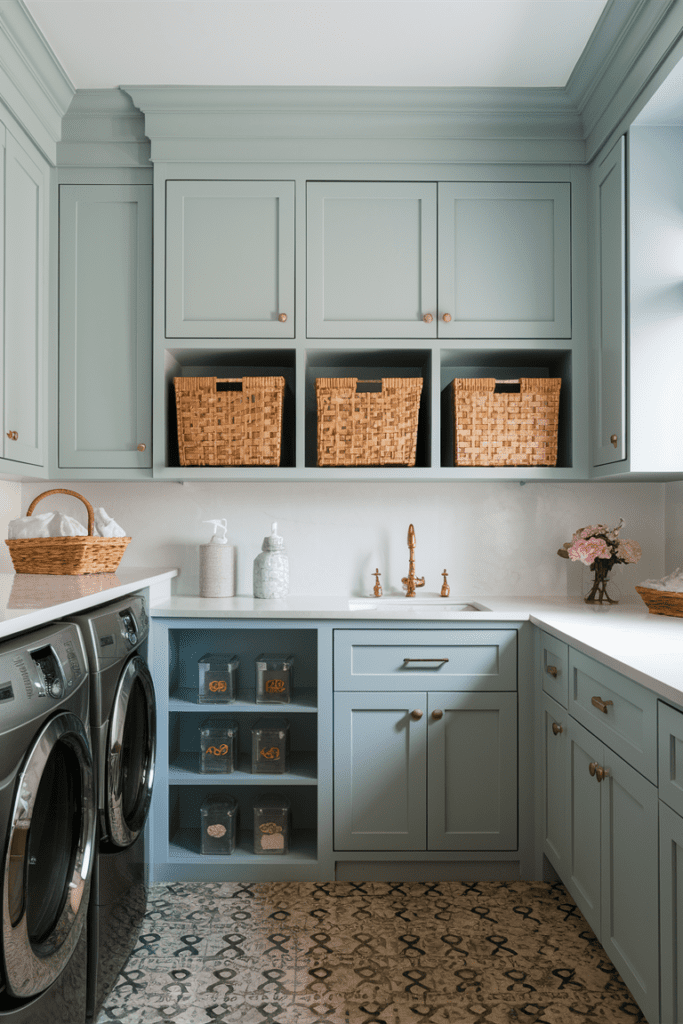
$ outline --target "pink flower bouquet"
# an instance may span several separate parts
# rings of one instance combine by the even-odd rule
[[[620,539],[619,534],[624,525],[623,517],[615,528],[609,528],[601,524],[585,527],[575,532],[571,541],[565,543],[557,553],[562,557],[581,562],[591,568],[595,573],[595,581],[586,602],[606,600],[610,603],[617,603],[609,598],[606,592],[606,586],[609,570],[616,564],[637,563],[643,554],[641,548],[637,541]]]

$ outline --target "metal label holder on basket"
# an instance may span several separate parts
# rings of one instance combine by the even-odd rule
[[[22,574],[77,575],[115,572],[132,537],[117,537],[113,538],[94,536],[94,511],[92,506],[80,493],[67,489],[59,488],[43,492],[34,499],[27,511],[27,516],[31,516],[38,502],[51,494],[66,494],[74,496],[85,504],[88,515],[88,536],[9,539],[5,541],[9,549],[15,571]]]

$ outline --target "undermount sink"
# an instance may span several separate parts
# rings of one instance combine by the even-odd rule
[[[350,610],[368,610],[379,609],[390,606],[395,607],[400,605],[406,608],[440,607],[455,612],[466,612],[489,611],[487,607],[477,602],[458,599],[443,598],[438,596],[430,597],[417,596],[413,598],[407,598],[403,595],[391,595],[378,598],[372,597],[358,597],[349,599],[348,605]]]

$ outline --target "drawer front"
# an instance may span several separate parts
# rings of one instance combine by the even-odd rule
[[[659,736],[658,748],[659,752],[659,796],[670,807],[683,817],[683,713],[659,700],[658,704]]]
[[[629,764],[651,781],[657,784],[657,699],[655,694],[617,672],[570,648],[569,655],[569,710],[571,715],[624,759]],[[596,705],[599,701],[604,705],[605,711]]]
[[[448,630],[432,629],[410,630],[343,630],[335,630],[334,649],[334,685],[336,690],[381,691],[447,690],[460,691],[503,691],[516,689],[517,669],[516,663],[517,639],[515,630]]]
[[[543,690],[566,708],[568,700],[568,645],[552,636],[540,631],[539,646],[539,658],[538,662],[541,675]]]

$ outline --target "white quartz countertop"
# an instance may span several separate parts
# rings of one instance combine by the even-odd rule
[[[421,605],[410,600],[383,604],[381,598],[366,609],[358,610],[358,598],[293,596],[279,600],[261,600],[250,597],[215,599],[186,596],[174,596],[153,606],[150,613],[157,617],[192,618],[338,620],[350,625],[354,622],[380,628],[388,622],[415,623],[435,622],[441,626],[454,621],[481,626],[487,623],[516,623],[528,621],[610,667],[641,683],[668,700],[683,706],[683,618],[649,614],[645,605],[632,603],[610,606],[586,605],[582,599],[523,597],[506,598],[478,596],[471,601],[486,607],[486,611],[457,612],[444,605]]]
[[[170,588],[170,580],[178,574],[178,569],[159,570],[143,568],[139,569],[120,569],[115,573],[103,573],[83,575],[56,575],[0,573],[0,638],[8,637],[119,598],[144,588],[154,587],[166,582]]]

